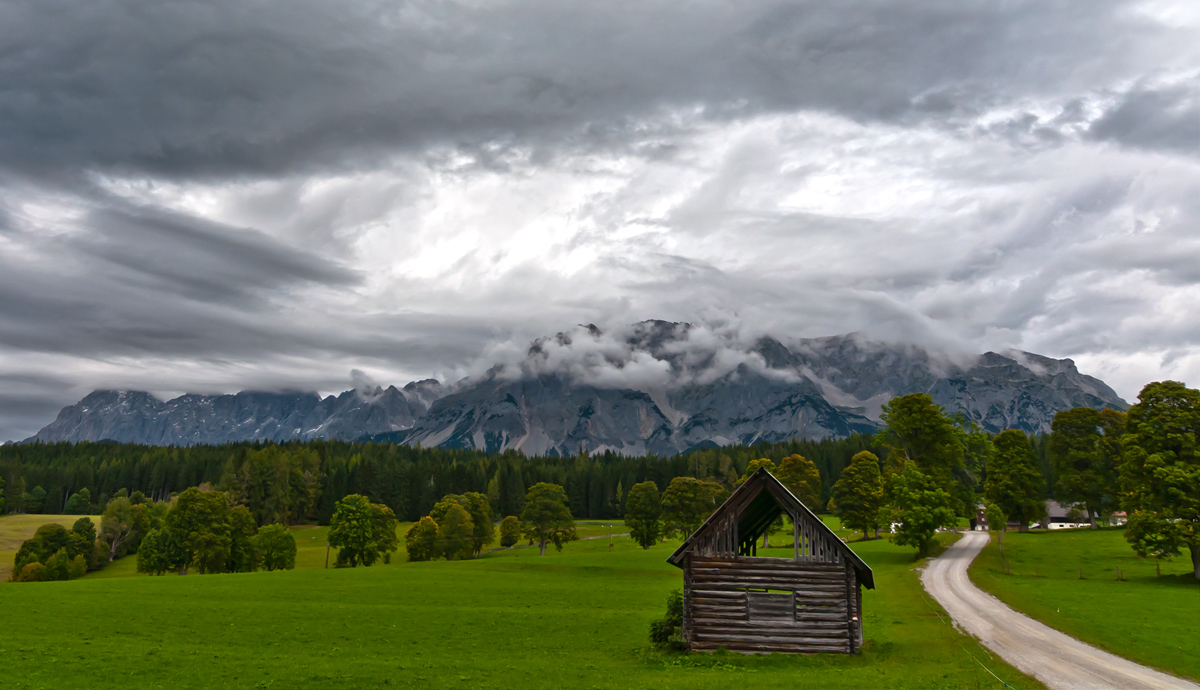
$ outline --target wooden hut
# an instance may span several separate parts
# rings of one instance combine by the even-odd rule
[[[692,650],[726,649],[731,651],[804,653],[817,652],[856,653],[863,641],[861,587],[874,588],[872,570],[840,538],[764,467],[749,477],[667,561],[684,570],[684,615],[682,633]],[[793,552],[791,557],[758,557],[758,543],[771,524],[785,512],[793,519]]]

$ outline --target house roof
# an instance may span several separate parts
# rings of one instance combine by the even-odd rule
[[[786,512],[793,518],[806,522],[819,532],[823,533],[855,569],[860,582],[869,589],[874,589],[873,573],[870,567],[814,513],[790,492],[786,486],[764,468],[760,468],[732,493],[726,501],[667,559],[670,564],[683,568],[683,557],[693,548],[699,538],[714,530],[729,514],[736,514],[739,542],[753,542],[763,535],[775,519]]]

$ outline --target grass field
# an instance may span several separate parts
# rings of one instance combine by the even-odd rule
[[[919,585],[912,551],[879,540],[852,545],[874,567],[879,590],[864,592],[866,644],[861,655],[769,656],[657,654],[649,651],[646,637],[649,620],[662,614],[666,593],[681,586],[681,572],[664,562],[677,541],[643,551],[627,538],[618,538],[611,553],[606,538],[576,542],[541,559],[532,548],[503,550],[466,562],[396,563],[368,568],[180,577],[89,577],[75,581],[0,586],[0,606],[6,624],[0,647],[8,686],[16,688],[92,687],[215,687],[688,688],[726,688],[740,683],[769,688],[941,688],[1004,687],[979,662],[1015,688],[1040,687],[959,634],[937,615]],[[324,558],[324,530],[311,528],[300,559],[309,566]]]
[[[24,541],[32,537],[40,525],[50,523],[57,523],[69,528],[82,516],[74,515],[22,515],[0,516],[0,583],[7,582],[17,552]],[[100,520],[99,516],[89,516],[98,529]]]
[[[1085,529],[1005,534],[1004,551],[1012,575],[1003,575],[995,539],[990,542],[968,571],[973,582],[1014,608],[1068,634],[1132,660],[1195,679],[1200,679],[1200,586],[1192,575],[1188,555],[1162,564],[1162,577],[1156,577],[1154,561],[1138,558],[1117,528],[1094,531]],[[1124,581],[1116,580],[1116,568],[1120,568]]]

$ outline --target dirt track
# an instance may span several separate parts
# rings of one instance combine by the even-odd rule
[[[1010,664],[1035,677],[1053,690],[1098,689],[1128,690],[1143,689],[1175,689],[1200,690],[1198,685],[1132,662],[1090,646],[1017,612],[972,584],[967,575],[967,567],[988,541],[988,533],[970,531],[941,556],[931,562],[922,574],[922,582],[928,593],[942,605],[959,627],[975,637]]]

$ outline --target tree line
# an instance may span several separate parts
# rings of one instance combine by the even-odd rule
[[[348,496],[360,497],[369,511],[382,509],[413,523],[415,554],[453,558],[475,556],[493,537],[493,515],[501,515],[502,542],[529,535],[525,511],[550,491],[569,517],[625,518],[639,541],[694,530],[750,472],[767,466],[811,508],[832,510],[865,535],[895,526],[894,540],[927,554],[934,532],[976,515],[979,503],[986,504],[990,522],[1014,522],[1021,530],[1044,516],[1047,496],[1075,506],[1095,525],[1095,516],[1121,507],[1129,512],[1126,536],[1139,555],[1167,558],[1189,548],[1197,578],[1200,574],[1200,462],[1196,440],[1200,426],[1200,392],[1167,380],[1146,385],[1130,412],[1077,408],[1057,413],[1050,434],[1033,438],[1016,429],[990,435],[961,415],[949,415],[925,393],[896,397],[883,408],[880,432],[840,439],[701,449],[669,457],[628,457],[612,454],[528,458],[514,451],[491,455],[475,451],[362,443],[324,442],[157,448],[111,444],[35,444],[0,448],[5,504],[10,513],[29,509],[43,495],[42,508],[58,506],[86,512],[109,495],[134,488],[144,496],[171,500],[180,482],[210,483],[246,525],[330,523]],[[535,536],[543,552],[548,542],[560,546],[572,533],[551,527]]]

